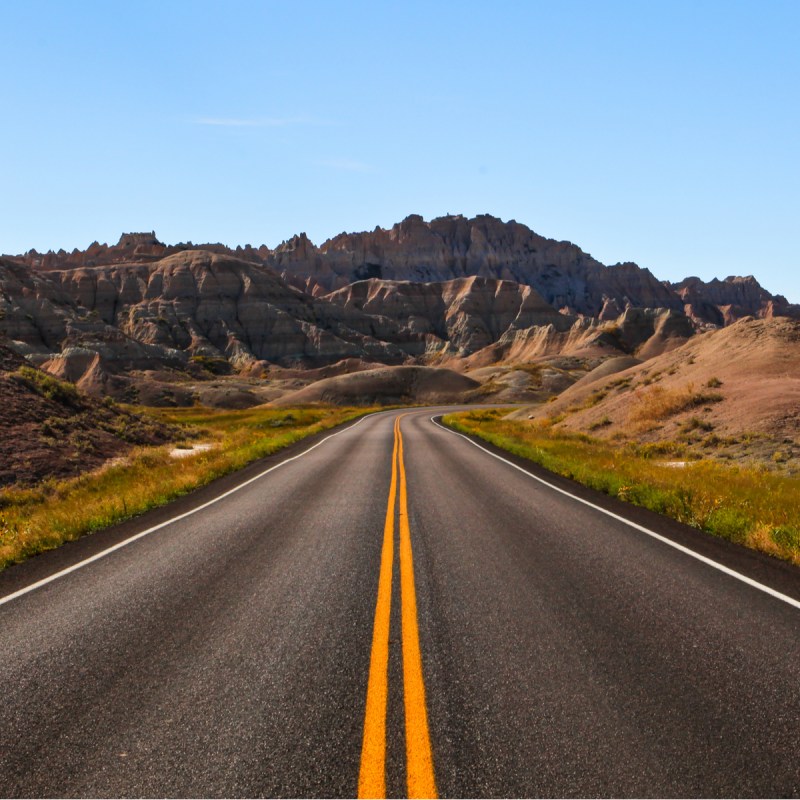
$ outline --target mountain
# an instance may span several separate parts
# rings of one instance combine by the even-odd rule
[[[411,215],[388,230],[377,228],[371,232],[338,235],[317,248],[302,234],[276,248],[271,258],[274,266],[286,279],[312,293],[337,289],[357,280],[376,278],[398,281],[439,282],[470,276],[510,281],[531,286],[555,309],[563,309],[569,313],[599,316],[604,312],[615,316],[627,306],[684,309],[681,299],[647,270],[630,263],[606,267],[569,242],[560,242],[540,236],[516,221],[505,222],[487,215],[468,219],[462,216],[446,216],[427,222],[417,215]]]
[[[573,243],[550,239],[513,220],[506,222],[487,214],[469,218],[457,214],[426,221],[420,215],[411,215],[389,229],[375,228],[372,232],[342,233],[316,247],[304,233],[291,237],[271,251],[266,245],[229,248],[221,244],[191,244],[164,245],[153,233],[124,233],[115,245],[93,243],[86,251],[37,253],[34,249],[14,260],[40,272],[127,263],[150,263],[185,251],[200,250],[271,268],[290,284],[313,296],[325,295],[362,279],[422,282],[442,282],[473,276],[509,281],[533,287],[548,304],[567,313],[606,319],[617,317],[626,307],[663,308],[681,312],[687,309],[697,324],[725,325],[743,316],[800,315],[800,307],[764,290],[753,277],[732,277],[705,283],[694,277],[675,284],[660,281],[649,271],[629,262],[606,267]]]
[[[550,326],[559,331],[568,330],[577,319],[558,312],[531,287],[504,280],[472,276],[439,282],[417,283],[406,281],[371,279],[359,281],[321,297],[332,304],[385,320],[404,331],[410,342],[414,336],[427,343],[428,350],[439,350],[448,345],[450,350],[461,355],[469,354],[495,342],[512,327],[516,329],[537,326]],[[419,350],[415,355],[423,354],[425,350]]]
[[[149,263],[130,263],[52,271],[47,275],[58,288],[108,325],[114,326],[132,339],[173,352],[228,360],[236,368],[252,360],[282,361],[305,358],[311,362],[361,355],[373,356],[387,360],[402,358],[400,350],[371,336],[371,322],[360,313],[344,310],[290,287],[268,267],[211,251],[183,251]]]
[[[221,244],[206,244],[195,246],[191,242],[167,245],[159,241],[154,232],[145,233],[135,232],[122,234],[116,245],[101,244],[95,241],[84,252],[76,249],[68,253],[62,249],[56,252],[52,251],[42,254],[34,249],[14,258],[29,267],[42,271],[68,269],[78,267],[91,267],[130,262],[151,262],[176,253],[190,250],[199,249],[224,255],[231,255],[244,260],[262,263],[269,257],[271,251],[265,246],[255,249],[248,245],[231,249]]]
[[[84,251],[36,253],[0,258],[0,342],[62,379],[73,381],[92,394],[151,404],[183,404],[231,392],[207,391],[199,384],[235,375],[246,381],[234,393],[242,404],[258,402],[257,383],[266,373],[286,375],[286,391],[303,388],[302,372],[341,363],[336,372],[352,372],[379,365],[445,366],[465,370],[559,356],[594,359],[626,355],[645,360],[679,347],[701,330],[729,325],[742,317],[800,316],[800,308],[764,290],[753,277],[704,282],[694,277],[669,285],[633,263],[605,266],[573,244],[544,238],[520,223],[489,217],[446,216],[428,222],[413,214],[391,228],[336,236],[317,247],[302,233],[274,248],[161,243],[154,233],[124,233],[115,245],[94,243]]]

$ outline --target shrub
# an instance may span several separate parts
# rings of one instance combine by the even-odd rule
[[[195,355],[190,358],[190,363],[196,364],[212,374],[217,375],[222,375],[229,374],[232,370],[230,363],[225,358],[219,357],[213,357],[201,355]]]
[[[630,420],[635,421],[662,420],[692,408],[711,403],[720,402],[724,397],[719,393],[695,392],[692,383],[680,389],[666,389],[660,386],[653,387],[647,391],[639,394],[635,405],[630,412]]]
[[[596,389],[592,392],[585,402],[583,408],[590,408],[600,403],[607,395],[609,391]]]
[[[78,391],[74,384],[61,381],[41,370],[27,366],[22,366],[12,375],[16,380],[47,399],[72,405],[76,404],[80,400]]]
[[[543,368],[541,364],[535,363],[522,363],[513,365],[513,369],[523,371],[529,374],[532,378],[541,379]]]
[[[720,508],[712,512],[708,517],[704,527],[716,535],[735,542],[744,543],[753,523],[734,508]]]
[[[713,424],[698,417],[692,417],[684,423],[683,428],[684,432],[689,432],[697,429],[708,432],[712,431],[714,428]]]
[[[632,377],[628,377],[622,378],[615,380],[609,384],[610,387],[616,389],[621,390],[630,386],[632,381]]]
[[[771,537],[776,544],[782,547],[793,550],[800,551],[800,529],[789,527],[777,527],[771,531]]]

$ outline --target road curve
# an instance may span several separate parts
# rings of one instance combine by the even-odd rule
[[[759,586],[800,601],[800,571],[550,476],[546,480],[757,582],[753,586],[551,488],[431,421],[431,410],[375,414],[336,434],[268,461],[273,470],[256,465],[173,505],[0,573],[0,796],[352,796],[361,794],[468,796],[800,796],[800,610]],[[87,564],[85,560],[152,528],[152,532]],[[77,568],[30,591],[25,589],[69,567]]]

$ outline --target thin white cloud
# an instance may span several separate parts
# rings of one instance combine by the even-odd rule
[[[271,128],[285,127],[295,125],[324,125],[329,123],[308,117],[253,118],[252,119],[240,118],[202,117],[192,120],[193,124],[209,126],[228,127],[238,127]]]
[[[315,162],[318,165],[342,171],[355,172],[369,172],[373,170],[373,166],[361,161],[343,158],[322,160]]]

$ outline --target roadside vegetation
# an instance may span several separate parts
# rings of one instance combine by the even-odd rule
[[[159,506],[306,437],[367,413],[374,409],[321,407],[271,409],[259,408],[231,411],[195,407],[186,409],[135,409],[178,428],[184,435],[183,439],[159,447],[141,447],[93,472],[67,480],[47,480],[32,488],[10,488],[0,491],[0,568]]]
[[[549,470],[616,498],[647,508],[713,534],[800,565],[800,478],[773,473],[765,468],[735,466],[709,460],[675,461],[685,455],[679,443],[635,445],[615,443],[580,434],[554,430],[551,424],[504,419],[505,410],[477,410],[444,416],[444,423],[455,430],[474,435],[516,455],[529,459]]]

